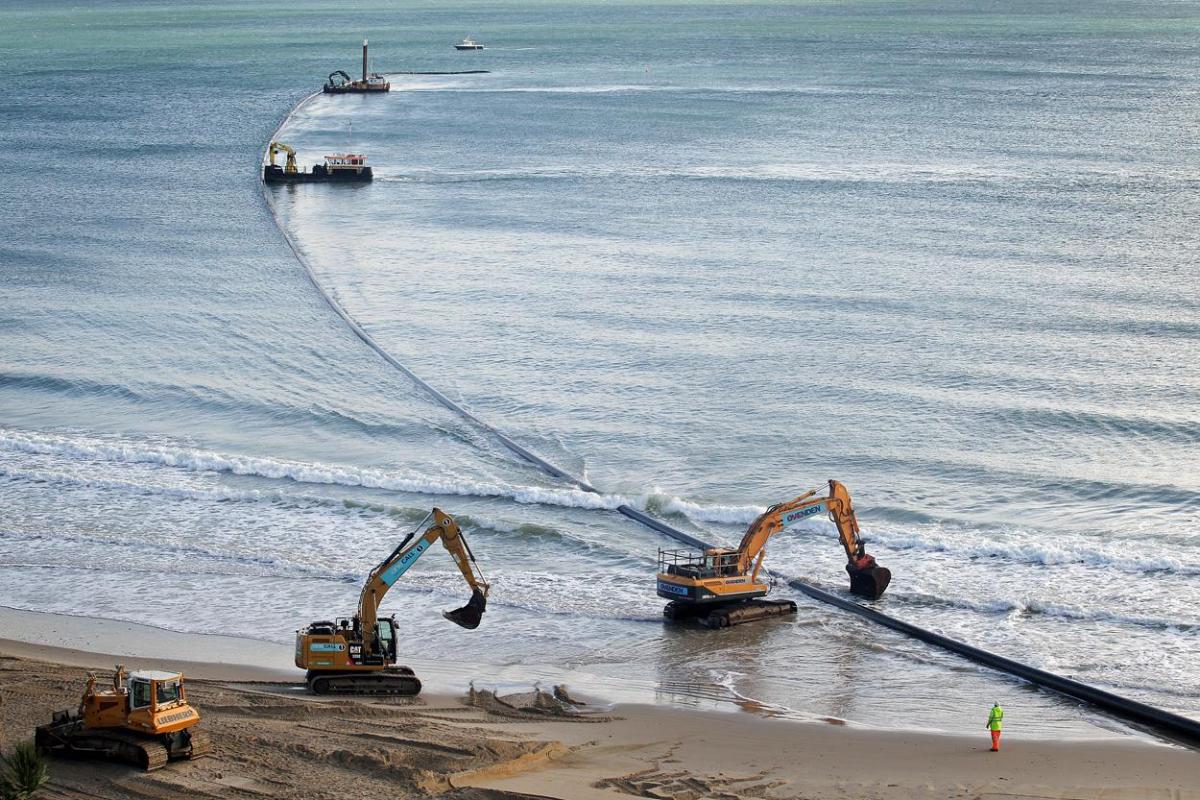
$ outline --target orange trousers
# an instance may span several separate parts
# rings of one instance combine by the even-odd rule
[[[992,744],[991,751],[999,751],[999,745],[1001,734],[1001,730],[990,730],[991,736]]]

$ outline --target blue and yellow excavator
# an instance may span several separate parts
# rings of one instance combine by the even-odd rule
[[[295,665],[306,671],[306,683],[314,693],[397,695],[417,695],[422,684],[410,668],[396,665],[402,632],[395,616],[379,618],[379,609],[386,593],[439,538],[473,592],[466,606],[442,613],[444,617],[467,630],[477,628],[486,609],[486,601],[489,588],[457,523],[440,509],[434,508],[431,513],[434,522],[418,538],[414,529],[394,551],[371,571],[361,591],[358,610],[353,617],[313,622],[296,634]]]
[[[828,494],[818,495],[818,489],[811,490],[788,502],[772,506],[752,522],[737,549],[711,548],[701,552],[685,550],[660,550],[656,594],[671,601],[664,609],[664,617],[669,620],[697,618],[708,627],[719,628],[796,612],[796,604],[790,600],[762,600],[770,588],[764,575],[760,580],[766,544],[775,535],[800,522],[826,511],[837,530],[848,559],[846,569],[849,575],[851,593],[875,600],[883,594],[891,580],[891,573],[866,552],[848,490],[837,480],[828,480]]]

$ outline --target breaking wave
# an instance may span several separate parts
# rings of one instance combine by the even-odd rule
[[[100,461],[158,465],[200,472],[212,472],[286,480],[302,483],[350,486],[418,494],[507,498],[519,503],[590,509],[614,510],[620,505],[630,503],[630,499],[617,495],[592,493],[577,489],[505,484],[477,480],[463,476],[434,476],[410,471],[355,467],[220,453],[201,449],[129,443],[87,438],[24,434],[4,430],[0,435],[0,450]]]
[[[735,522],[758,515],[752,507],[704,506],[654,491],[638,496],[590,492],[579,488],[511,484],[457,475],[430,475],[423,472],[360,467],[221,453],[204,449],[113,440],[81,435],[57,435],[0,429],[0,451],[55,456],[78,460],[159,466],[201,473],[222,473],[316,485],[333,485],[428,495],[462,496],[507,499],[520,504],[612,511],[623,505],[646,510],[660,509],[703,522]],[[220,501],[272,501],[346,506],[347,501],[270,489],[242,489],[226,487],[171,487],[117,479],[82,478],[59,471],[0,467],[0,476],[39,482],[72,483],[100,488],[190,499]],[[360,504],[365,508],[394,512],[389,507]],[[493,527],[493,521],[484,521],[484,527]]]
[[[649,509],[666,514],[681,515],[693,521],[737,525],[747,525],[764,512],[766,507],[752,506],[720,505],[703,505],[676,497],[667,497],[658,490],[654,490],[651,495],[652,499],[649,504]],[[657,504],[653,498],[660,500]]]
[[[990,615],[1020,615],[1052,617],[1074,621],[1112,623],[1161,631],[1170,631],[1192,634],[1200,634],[1200,620],[1175,620],[1146,616],[1124,614],[1102,609],[1088,609],[1064,603],[1051,603],[1031,598],[976,601],[960,598],[949,598],[918,592],[893,591],[889,595],[894,599],[921,606],[954,608]]]
[[[994,558],[1043,566],[1074,564],[1111,569],[1132,574],[1155,573],[1171,573],[1177,575],[1200,575],[1200,564],[1189,563],[1167,555],[1145,558],[1129,557],[1108,549],[1076,545],[1059,546],[1036,543],[987,541],[978,539],[965,540],[939,536],[926,536],[914,534],[895,534],[872,532],[867,538],[891,550],[915,550],[945,553],[961,558],[976,559]]]

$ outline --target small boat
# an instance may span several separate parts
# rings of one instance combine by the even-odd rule
[[[480,50],[484,49],[484,45],[476,42],[469,36],[461,40],[463,41],[454,45],[455,49],[460,50]]]

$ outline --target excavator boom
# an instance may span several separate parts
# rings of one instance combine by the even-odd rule
[[[370,629],[376,622],[380,605],[388,590],[421,556],[439,538],[472,590],[471,598],[463,607],[442,613],[444,617],[467,629],[476,629],[486,608],[486,596],[489,586],[477,573],[477,564],[457,523],[440,509],[433,508],[434,523],[417,539],[411,534],[385,559],[371,571],[360,595],[359,616],[364,627]]]
[[[817,495],[817,490],[811,490],[787,502],[770,507],[750,525],[738,548],[739,568],[742,572],[748,571],[751,563],[755,563],[754,572],[756,576],[761,563],[764,549],[770,538],[788,528],[821,513],[826,513],[837,529],[840,541],[847,555],[847,570],[851,578],[851,592],[874,599],[882,595],[890,582],[890,571],[877,565],[874,558],[865,552],[865,543],[860,534],[850,495],[844,484],[832,479],[828,483],[828,495]]]

